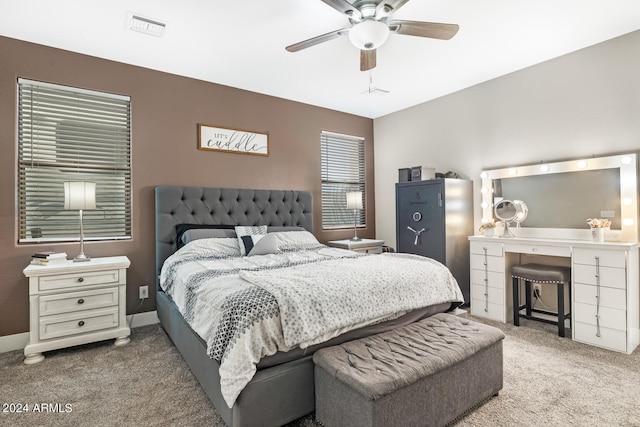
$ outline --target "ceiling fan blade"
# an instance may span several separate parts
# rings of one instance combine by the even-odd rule
[[[395,12],[410,0],[383,0],[376,6],[376,19],[380,20],[389,16]]]
[[[349,28],[345,28],[343,29],[335,30],[335,31],[321,35],[293,44],[286,47],[285,49],[290,52],[296,52],[309,47],[337,38],[348,33]]]
[[[360,71],[366,71],[372,69],[376,67],[376,49],[372,49],[370,50],[360,50]]]
[[[321,0],[325,3],[339,12],[346,15],[350,18],[352,18],[357,21],[361,20],[362,16],[359,10],[346,0]]]
[[[393,20],[388,23],[390,30],[400,34],[445,40],[451,39],[458,31],[460,27],[456,24],[449,24],[401,20]]]

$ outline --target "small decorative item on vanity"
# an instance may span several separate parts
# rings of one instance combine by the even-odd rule
[[[495,232],[496,224],[493,220],[492,220],[482,224],[479,228],[479,231],[483,232],[484,236],[487,237],[493,237]]]
[[[597,218],[587,219],[587,223],[589,224],[590,228],[592,241],[601,243],[604,242],[604,233],[605,229],[609,229],[611,225],[611,220],[602,218],[603,219]]]

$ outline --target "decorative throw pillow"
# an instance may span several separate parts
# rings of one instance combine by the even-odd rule
[[[248,256],[260,255],[275,254],[281,253],[277,245],[277,240],[273,234],[267,234],[254,237],[261,237],[254,245],[252,249],[248,252]]]
[[[236,226],[235,229],[241,252],[243,256],[247,255],[252,250],[254,246],[267,232],[267,225],[261,226]]]

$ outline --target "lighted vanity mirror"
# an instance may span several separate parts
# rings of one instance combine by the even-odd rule
[[[528,207],[528,216],[516,234],[522,237],[535,237],[589,240],[590,234],[586,219],[606,217],[612,221],[611,230],[607,232],[607,240],[633,242],[638,242],[637,215],[637,173],[636,154],[629,154],[514,167],[484,171],[481,175],[482,179],[482,195],[483,223],[494,218],[494,208],[500,200],[522,200]]]

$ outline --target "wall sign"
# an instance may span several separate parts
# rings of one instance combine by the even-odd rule
[[[264,133],[259,133],[236,129],[221,128],[202,124],[198,124],[198,149],[203,150],[207,150],[257,155],[268,156],[268,134]]]

